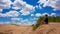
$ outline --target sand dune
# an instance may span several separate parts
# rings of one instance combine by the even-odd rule
[[[6,24],[0,25],[0,34],[60,34],[60,23],[50,23],[47,25],[45,24],[40,26],[34,31],[32,30],[32,26],[22,25],[18,25],[18,26],[10,24]]]

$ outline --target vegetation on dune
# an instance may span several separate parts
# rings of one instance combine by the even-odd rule
[[[39,17],[36,24],[33,26],[33,30],[35,30],[40,26],[41,22],[39,22],[45,18],[43,17]]]
[[[56,16],[56,17],[53,16],[51,17],[52,16],[48,17],[48,21],[51,22],[60,22],[60,16]]]
[[[60,22],[60,16],[55,16],[57,17],[53,16],[49,16],[48,18],[48,22]],[[41,22],[44,18],[44,16],[40,16],[42,17],[39,17],[36,23],[33,27],[33,30],[36,30],[41,24]]]

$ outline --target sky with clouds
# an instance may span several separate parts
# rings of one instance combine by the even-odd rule
[[[35,24],[37,19],[39,18],[37,17],[44,16],[46,14],[48,14],[50,16],[55,15],[56,16],[60,16],[60,3],[59,5],[60,1],[60,0],[0,0],[0,24],[26,24],[30,25],[31,24]]]

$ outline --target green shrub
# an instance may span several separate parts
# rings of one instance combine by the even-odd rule
[[[48,22],[60,22],[60,16],[55,16],[57,17],[51,16],[48,17]],[[41,24],[41,22],[44,18],[44,16],[40,17],[39,17],[36,23],[33,27],[33,30],[36,30]]]
[[[60,22],[60,16],[55,16],[57,17],[51,16],[49,16],[48,19],[49,22]]]
[[[33,27],[33,30],[35,30],[40,26],[41,22],[42,19],[43,21],[44,17],[39,17],[36,23]]]

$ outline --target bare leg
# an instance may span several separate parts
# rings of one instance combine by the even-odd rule
[[[46,22],[45,21],[41,21],[41,24],[46,24]]]

